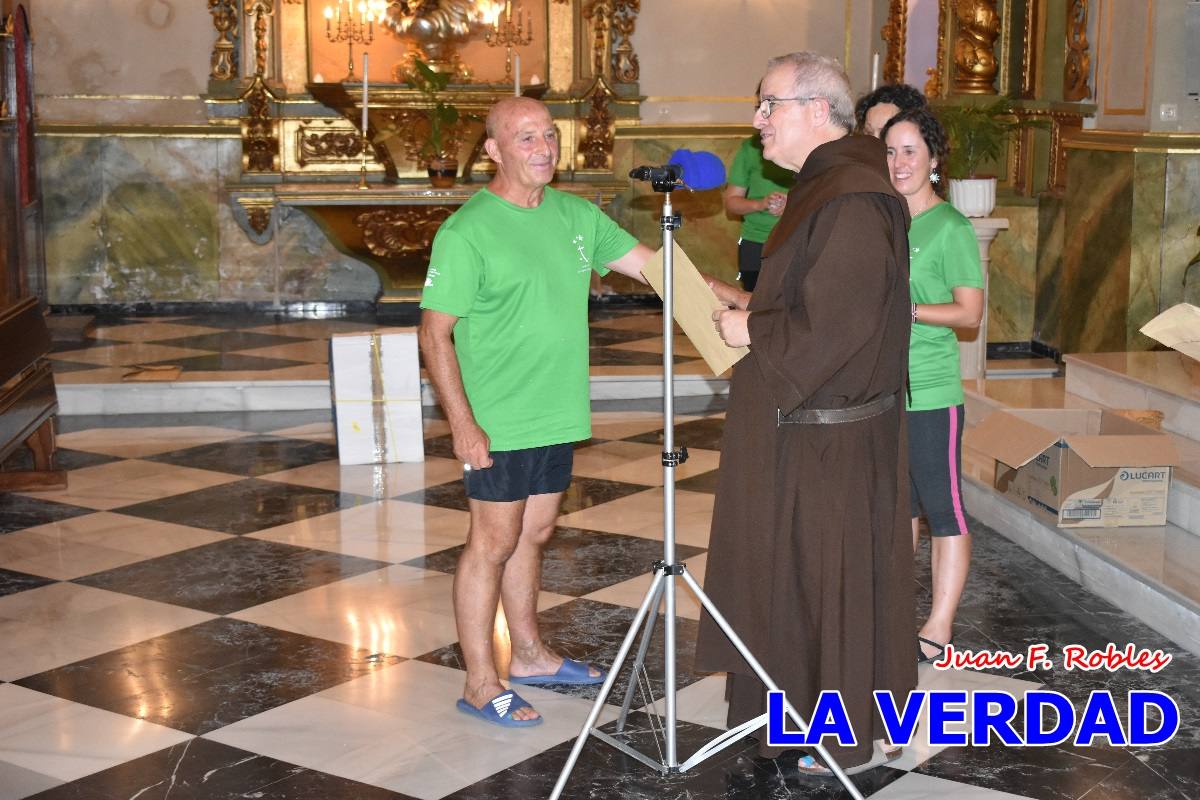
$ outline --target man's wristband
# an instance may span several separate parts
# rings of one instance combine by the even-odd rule
[[[911,308],[912,323],[916,323],[918,320],[918,307],[916,303],[912,303]]]

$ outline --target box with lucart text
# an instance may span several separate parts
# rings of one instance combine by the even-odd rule
[[[964,448],[971,447],[996,460],[994,488],[1021,504],[1053,515],[1061,527],[1165,526],[1172,467],[1179,464],[1179,455],[1168,436],[1114,413],[1098,409],[1012,409],[994,412],[964,434]]]
[[[333,335],[330,342],[331,389],[339,462],[344,465],[374,464],[424,461],[420,374],[416,332],[403,329],[391,329],[372,333]]]

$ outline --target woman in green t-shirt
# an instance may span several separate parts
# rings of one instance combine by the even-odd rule
[[[918,543],[918,516],[923,509],[932,539],[932,611],[918,634],[918,662],[938,659],[951,639],[953,622],[969,570],[971,543],[961,496],[961,448],[964,402],[956,328],[978,328],[983,310],[983,283],[978,245],[971,222],[938,195],[938,166],[944,164],[948,149],[945,131],[929,109],[900,111],[882,129],[893,186],[906,198],[912,221],[909,233],[910,259],[910,288],[913,324],[909,355],[908,441],[914,550]]]

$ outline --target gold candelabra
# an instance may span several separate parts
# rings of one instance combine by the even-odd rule
[[[337,0],[334,6],[326,5],[323,12],[326,23],[326,37],[332,43],[346,42],[348,46],[348,72],[347,81],[353,81],[355,76],[353,47],[356,42],[365,47],[373,42],[375,20],[382,20],[388,4],[386,0],[361,0],[355,4],[353,0]]]
[[[514,11],[514,3],[510,0],[505,0],[502,4],[493,4],[491,21],[484,38],[487,45],[495,47],[503,46],[506,50],[506,76],[512,73],[512,48],[530,44],[532,40],[532,30],[527,16],[518,3]]]

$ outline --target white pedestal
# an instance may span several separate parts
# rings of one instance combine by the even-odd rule
[[[984,299],[983,314],[979,328],[974,331],[956,331],[960,344],[960,366],[963,379],[985,378],[987,352],[988,290],[988,281],[990,258],[989,253],[990,245],[998,233],[1009,228],[1009,219],[988,217],[970,219],[975,229],[980,253],[984,291]]]
[[[416,334],[412,332],[340,334],[331,338],[331,384],[339,458],[341,465],[376,464],[424,460],[421,390]]]

